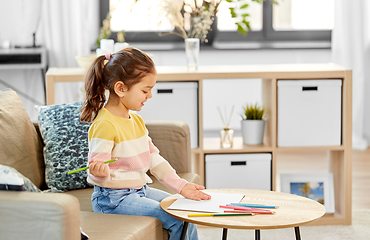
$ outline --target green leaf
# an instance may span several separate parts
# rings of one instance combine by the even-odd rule
[[[250,23],[244,19],[243,18],[242,23],[244,23],[246,26]]]
[[[247,4],[245,4],[241,6],[240,9],[244,9],[248,7],[250,5]]]
[[[236,16],[236,12],[235,14],[234,8],[230,8],[232,7],[228,8],[230,9],[230,13],[232,18],[235,18]]]
[[[232,3],[234,1],[230,0],[225,0],[229,3]]]
[[[250,26],[250,22],[244,21],[243,19],[243,22],[246,26],[248,29],[248,31],[252,31],[251,27]]]
[[[237,31],[242,34],[244,35],[248,34],[247,33],[243,27],[238,23],[236,23],[237,27]]]
[[[245,13],[246,14],[242,14],[243,19],[244,18],[250,16],[249,14]]]
[[[252,105],[247,104],[244,108],[244,114],[243,119],[256,120],[262,120],[264,115],[265,110],[264,107],[259,107],[257,103],[254,105],[250,104]]]

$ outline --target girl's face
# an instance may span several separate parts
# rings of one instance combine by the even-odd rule
[[[143,77],[140,82],[134,85],[127,91],[126,90],[124,97],[120,99],[122,103],[128,110],[139,111],[141,110],[147,100],[152,97],[152,95],[151,91],[154,86],[155,85],[157,76],[156,73],[150,73]]]

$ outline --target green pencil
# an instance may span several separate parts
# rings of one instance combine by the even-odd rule
[[[68,174],[71,174],[82,171],[89,169],[89,166],[88,166],[86,167],[85,167],[71,171],[68,172]],[[118,159],[110,159],[112,160],[105,161],[104,164],[110,163],[115,161]]]

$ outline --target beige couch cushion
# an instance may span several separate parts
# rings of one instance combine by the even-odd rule
[[[81,211],[80,213],[81,225],[81,229],[88,234],[90,239],[99,239],[122,240],[122,239],[129,240],[134,240],[139,239],[146,240],[167,239],[167,232],[163,230],[162,225],[159,219],[152,217],[138,216],[134,216],[111,214],[97,213]],[[104,229],[114,229],[114,231],[104,231]]]
[[[1,155],[0,160],[0,164],[12,167],[18,170],[22,174],[28,178],[39,188],[43,188],[44,178],[44,171],[42,161],[42,147],[39,143],[38,136],[34,127],[20,99],[14,90],[7,89],[0,91],[0,151]]]
[[[146,121],[146,126],[149,132],[149,135],[152,139],[155,146],[160,150],[160,154],[167,160],[174,169],[176,169],[177,173],[186,173],[191,172],[191,161],[190,132],[189,128],[187,124],[181,121],[164,121]]]
[[[91,200],[91,196],[94,190],[94,188],[85,188],[87,189],[83,189],[68,191],[64,193],[72,195],[74,196],[79,200],[80,208],[81,211],[86,211],[93,212]]]

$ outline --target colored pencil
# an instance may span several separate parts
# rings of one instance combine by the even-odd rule
[[[256,214],[253,213],[201,213],[197,214],[188,214],[188,217],[198,217],[215,216],[213,217],[220,216],[251,216]]]
[[[254,210],[255,211],[265,212],[269,212],[270,210],[255,208],[253,208],[245,207],[237,206],[229,205],[229,204],[225,206],[221,205],[218,207],[223,208],[224,208],[236,210],[250,211]]]
[[[68,174],[72,174],[78,172],[89,169],[89,166],[88,166],[86,167],[85,167],[78,169],[68,172]],[[110,159],[112,160],[105,161],[104,164],[110,163],[115,161],[118,159]]]
[[[249,211],[239,210],[235,210],[231,211],[225,210],[224,213],[247,213],[262,214],[275,214],[275,212],[273,211],[257,211],[253,210]]]
[[[240,206],[247,207],[262,208],[280,208],[277,206],[270,206],[262,204],[255,204],[239,203],[231,203],[231,205]]]

